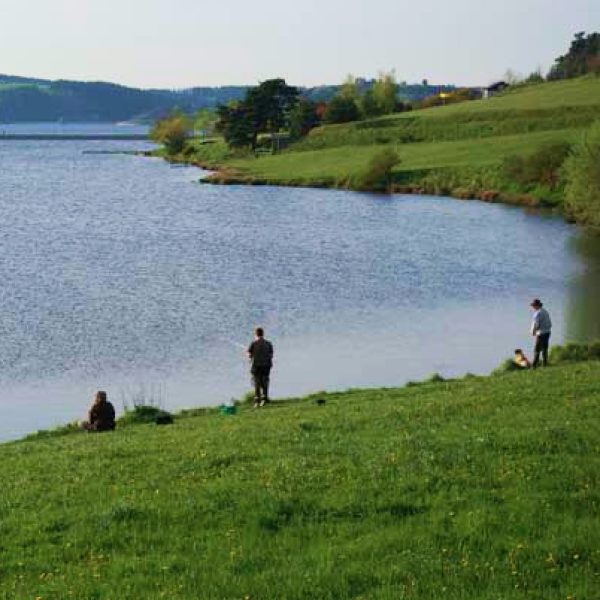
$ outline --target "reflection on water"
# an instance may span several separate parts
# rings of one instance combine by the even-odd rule
[[[255,325],[264,325],[277,350],[272,392],[277,396],[361,386],[393,386],[439,371],[445,375],[488,372],[517,346],[531,347],[529,301],[541,296],[555,321],[554,342],[598,336],[598,244],[558,219],[529,215],[520,209],[429,197],[381,196],[340,191],[197,185],[198,170],[172,167],[162,161],[113,154],[89,155],[82,151],[143,148],[147,145],[128,142],[5,142],[0,142],[0,406],[0,440],[83,416],[95,389],[106,389],[119,408],[141,391],[160,389],[167,408],[216,404],[248,390],[247,366],[243,350]]]
[[[573,237],[570,245],[573,251],[581,260],[581,272],[574,276],[570,283],[570,293],[568,297],[567,312],[568,311],[566,336],[568,340],[579,341],[589,341],[600,339],[600,236],[583,233]]]

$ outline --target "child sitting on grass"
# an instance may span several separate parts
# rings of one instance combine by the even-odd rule
[[[522,349],[516,349],[514,352],[514,364],[518,367],[523,369],[527,369],[531,367],[531,363],[524,353],[523,353]]]

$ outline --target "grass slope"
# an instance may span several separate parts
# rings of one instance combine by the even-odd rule
[[[6,599],[59,598],[96,599],[151,598],[218,599],[454,599],[493,600],[519,598],[592,600],[600,588],[600,438],[600,365],[597,361],[492,377],[422,384],[412,387],[327,394],[321,407],[311,398],[229,416],[206,412],[180,419],[172,426],[134,425],[109,434],[81,434],[28,440],[0,446],[0,597]]]
[[[581,133],[576,130],[566,130],[535,132],[524,139],[522,135],[513,135],[467,140],[417,143],[401,145],[398,149],[402,162],[395,170],[398,175],[411,171],[426,171],[433,168],[462,167],[477,167],[495,164],[507,155],[517,153],[525,154],[548,142],[565,140],[575,142]],[[285,184],[304,183],[343,183],[362,171],[371,158],[382,148],[378,145],[362,145],[350,148],[345,146],[307,152],[288,152],[277,155],[252,159],[232,159],[226,164],[242,174],[247,174],[271,181]]]
[[[540,200],[558,203],[562,200],[562,191],[535,186],[530,189],[506,180],[500,167],[506,156],[531,154],[550,142],[577,142],[592,123],[600,118],[600,77],[586,77],[578,79],[521,87],[494,98],[405,113],[354,123],[316,128],[306,138],[279,155],[234,157],[221,142],[196,147],[194,159],[203,164],[220,167],[222,171],[214,177],[213,181],[349,187],[353,188],[373,156],[387,146],[394,148],[402,161],[392,173],[397,186],[413,185],[416,191],[451,194],[456,189],[469,191],[473,195],[491,189],[507,194],[528,194]]]
[[[600,102],[600,78],[596,76],[586,76],[579,78],[566,80],[547,82],[535,85],[517,87],[504,94],[490,99],[451,105],[437,109],[439,114],[452,114],[469,112],[473,110],[481,111],[494,110],[532,110],[558,108],[566,106],[575,106],[582,107],[588,105],[598,106]],[[424,116],[431,115],[433,111],[421,111]]]

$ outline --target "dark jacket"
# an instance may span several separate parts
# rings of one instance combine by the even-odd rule
[[[273,356],[273,345],[268,341],[263,338],[258,338],[249,345],[248,352],[251,359],[251,365],[253,369],[257,367],[262,368],[271,368]]]
[[[93,405],[89,413],[89,418],[90,428],[97,431],[107,431],[115,429],[115,411],[113,406],[109,401],[105,401]]]

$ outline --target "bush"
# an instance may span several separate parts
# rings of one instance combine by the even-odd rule
[[[126,410],[125,414],[118,420],[119,425],[125,425],[151,423],[156,423],[170,421],[172,422],[173,418],[171,414],[166,411],[155,406],[145,405],[137,405],[131,410]]]
[[[317,105],[309,100],[301,98],[295,108],[291,111],[290,118],[290,137],[295,140],[305,137],[310,131],[313,128],[319,124],[320,120],[317,114]]]
[[[565,208],[568,216],[576,222],[600,230],[600,121],[597,121],[589,130],[582,141],[574,147],[572,153],[566,161],[564,167],[564,176],[566,180],[565,195]]]
[[[600,340],[594,342],[581,344],[573,343],[569,343],[563,346],[553,346],[550,353],[550,359],[552,363],[573,362],[577,362],[600,359]]]
[[[340,96],[336,96],[331,100],[326,109],[324,117],[325,122],[329,124],[336,124],[345,123],[353,121],[357,121],[360,117],[360,111],[354,99]]]
[[[160,144],[164,145],[166,152],[170,155],[178,154],[183,151],[191,134],[192,128],[191,120],[184,114],[179,112],[175,112],[168,117],[157,121],[151,131],[150,136],[152,140]]]
[[[510,372],[521,370],[515,363],[513,359],[505,359],[500,366],[495,369],[492,373],[492,375],[499,375]]]
[[[389,147],[381,150],[372,157],[366,170],[359,178],[358,187],[362,189],[375,190],[389,190],[392,182],[392,170],[395,165],[399,164],[400,159],[396,151]]]
[[[554,190],[561,181],[561,169],[572,147],[566,142],[553,142],[545,145],[529,156],[523,156],[515,155],[506,157],[502,166],[503,173],[506,178],[523,186],[528,187],[539,185],[544,185]]]
[[[444,377],[440,374],[436,372],[436,373],[431,374],[426,380],[427,383],[439,383],[444,382],[446,381]]]
[[[588,344],[588,357],[591,359],[600,359],[600,339],[595,341]]]

